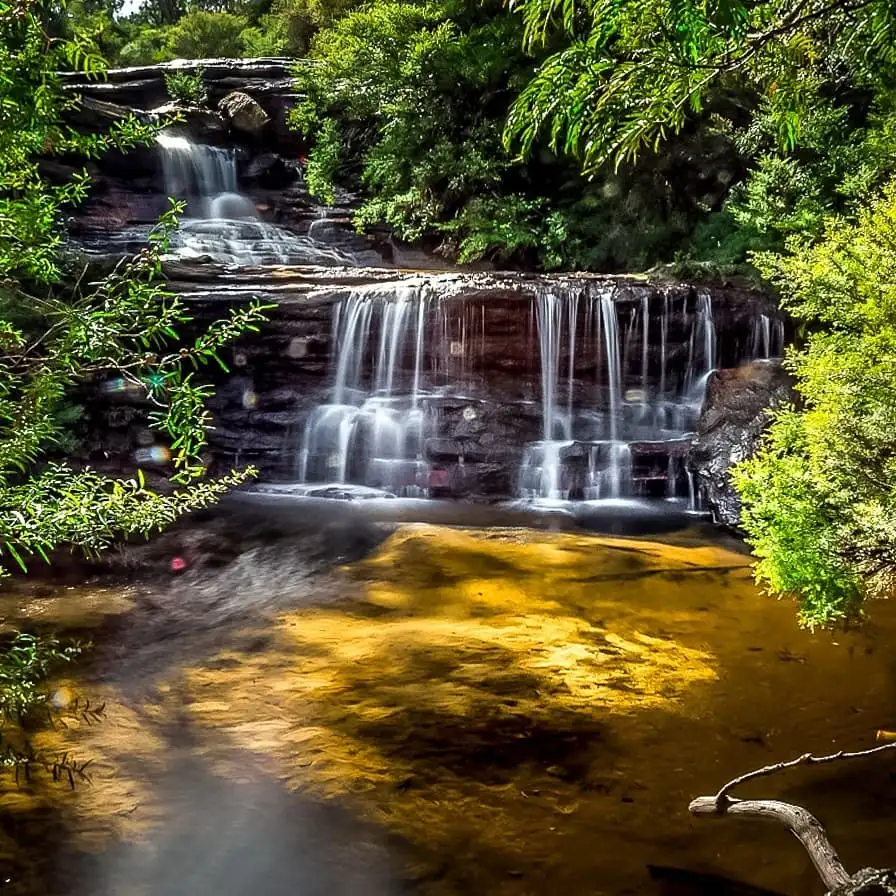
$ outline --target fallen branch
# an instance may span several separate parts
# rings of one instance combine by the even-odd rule
[[[721,788],[715,798],[718,802],[723,800],[733,788],[754,779],[771,775],[780,771],[803,765],[813,765],[830,763],[834,761],[865,757],[896,748],[896,743],[886,743],[880,746],[860,751],[850,752],[841,751],[826,756],[816,757],[810,753],[804,754],[792,760],[781,762],[752,771],[731,780]]]
[[[808,753],[794,759],[770,765],[734,778],[723,786],[715,796],[698,797],[689,804],[689,811],[696,816],[712,816],[737,815],[771,820],[788,828],[804,847],[829,892],[847,884],[852,879],[842,864],[821,823],[809,812],[801,807],[775,800],[740,800],[729,795],[732,789],[749,781],[801,765],[819,765],[847,759],[861,758],[896,749],[896,742],[889,742],[879,746],[860,751],[837,753],[819,757]]]
[[[775,800],[738,800],[723,795],[721,805],[714,796],[696,798],[689,804],[689,811],[696,816],[738,815],[772,820],[788,828],[804,847],[826,887],[829,891],[846,884],[850,879],[850,875],[843,866],[821,823],[809,812],[801,807]]]

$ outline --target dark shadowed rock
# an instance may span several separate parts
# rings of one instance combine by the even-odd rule
[[[736,528],[740,520],[741,502],[731,483],[730,470],[735,464],[752,456],[770,420],[770,411],[795,400],[793,379],[778,361],[762,361],[715,373],[709,382],[705,401],[698,424],[697,437],[689,456],[688,465],[696,473],[702,494],[718,521]]]
[[[279,189],[288,186],[298,180],[300,175],[298,167],[295,163],[289,163],[276,153],[264,152],[252,158],[246,167],[245,174],[245,180],[264,189]]]
[[[211,110],[199,106],[187,105],[176,102],[168,102],[156,107],[150,111],[149,115],[152,120],[162,123],[170,121],[176,121],[175,129],[199,142],[213,142],[221,140],[227,133],[227,127],[221,115]]]

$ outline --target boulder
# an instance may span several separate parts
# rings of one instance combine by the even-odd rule
[[[190,106],[175,102],[170,102],[153,108],[149,114],[154,121],[161,123],[169,121],[176,121],[175,127],[189,136],[201,142],[215,141],[220,139],[227,134],[227,127],[221,115],[211,110],[198,106]]]
[[[741,502],[732,485],[730,471],[734,465],[753,455],[775,409],[796,399],[793,379],[778,360],[751,363],[735,369],[717,371],[709,382],[702,412],[697,425],[697,437],[688,456],[687,467],[695,472],[703,498],[709,505],[717,522],[736,528],[740,521]]]
[[[221,112],[229,122],[232,128],[243,133],[251,135],[257,135],[269,124],[270,118],[259,103],[248,94],[242,91],[233,91],[222,98],[218,107]]]

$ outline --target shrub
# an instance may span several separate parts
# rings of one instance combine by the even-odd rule
[[[203,73],[201,68],[194,73],[184,72],[174,72],[166,73],[164,77],[167,91],[173,100],[187,105],[198,106],[205,106],[208,101],[208,95],[204,84]]]
[[[757,576],[772,592],[798,597],[803,620],[809,625],[826,624],[858,614],[863,597],[890,593],[896,572],[896,450],[896,182],[854,219],[830,218],[818,243],[792,238],[786,253],[755,255],[756,266],[777,286],[786,309],[810,331],[803,351],[790,353],[789,361],[805,408],[783,410],[775,420],[759,454],[735,468],[735,482],[744,502],[743,524],[758,560]]]

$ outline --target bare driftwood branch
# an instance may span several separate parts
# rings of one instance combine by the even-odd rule
[[[715,796],[695,798],[690,804],[689,809],[694,816],[706,816],[737,815],[771,820],[788,828],[804,847],[828,890],[833,890],[847,883],[851,877],[842,864],[821,823],[810,813],[801,807],[775,800],[738,800],[723,795],[721,805]]]
[[[792,760],[773,764],[750,772],[731,780],[720,789],[715,798],[718,802],[723,800],[733,788],[757,778],[766,776],[801,765],[810,765],[825,764],[840,760],[865,757],[896,748],[896,743],[886,743],[880,746],[860,751],[850,752],[841,751],[826,756],[816,757],[810,753],[804,754]]]
[[[801,807],[775,800],[740,800],[729,795],[733,789],[749,781],[801,765],[819,765],[847,759],[861,758],[896,749],[896,742],[889,742],[876,747],[854,752],[840,751],[834,754],[818,757],[808,753],[794,759],[770,765],[734,778],[723,786],[715,796],[699,797],[691,802],[689,809],[694,816],[715,816],[734,815],[770,819],[790,830],[804,847],[828,890],[833,890],[850,882],[850,876],[842,864],[821,823],[809,812]]]

